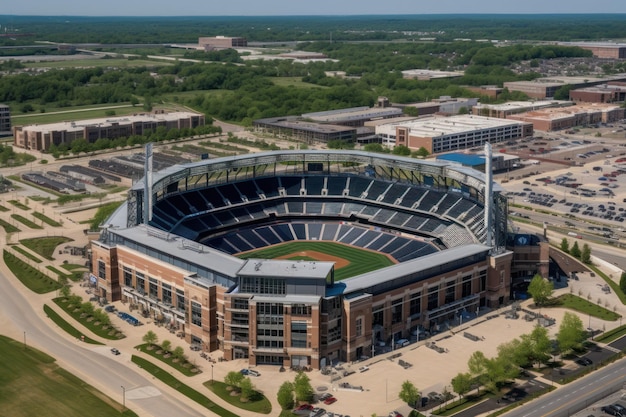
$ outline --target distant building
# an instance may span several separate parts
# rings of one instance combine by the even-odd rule
[[[11,130],[11,126],[10,111],[9,106],[4,104],[0,104],[0,136],[9,136],[12,134]]]
[[[346,126],[363,127],[367,121],[375,120],[388,119],[402,116],[403,112],[401,108],[393,107],[376,107],[372,108],[365,106],[359,107],[334,110],[302,114],[302,118],[324,124],[329,123]]]
[[[591,51],[594,57],[600,58],[619,59],[626,59],[626,44],[621,44],[605,42],[567,42],[560,45],[573,46],[577,46],[583,49]]]
[[[240,37],[233,37],[218,36],[214,37],[201,37],[197,40],[200,47],[206,50],[219,49],[224,49],[242,47],[247,47],[247,39]]]
[[[405,108],[407,107],[417,109],[417,115],[420,116],[430,115],[440,113],[449,115],[458,114],[463,108],[470,112],[474,106],[478,104],[478,98],[453,98],[449,96],[442,96],[436,99],[426,102],[413,103],[409,104],[400,104],[402,105],[395,104],[396,107]]]
[[[564,108],[549,108],[512,115],[508,117],[511,120],[516,120],[531,123],[536,130],[547,131],[552,131],[573,128],[571,127],[592,125],[600,123],[610,123],[624,119],[625,109],[617,105],[602,104],[598,103],[585,104],[581,104]]]
[[[493,98],[497,98],[504,88],[493,85],[484,85],[479,87],[471,86],[464,86],[463,88],[473,92],[477,93],[482,96]]]
[[[171,129],[194,128],[205,124],[205,118],[203,114],[188,112],[174,112],[170,113],[157,113],[105,118],[37,125],[17,126],[13,127],[14,145],[21,148],[47,152],[52,145],[68,144],[77,139],[86,139],[90,144],[101,138],[112,139],[122,137],[129,137],[133,135],[142,135],[146,132],[154,130],[161,126]]]
[[[283,53],[278,55],[279,57],[300,60],[323,60],[328,58],[328,56],[322,53],[315,52],[299,51],[293,51],[291,52]]]
[[[253,125],[255,131],[262,132],[278,137],[287,137],[302,141],[306,143],[321,142],[326,143],[337,140],[348,142],[356,142],[357,130],[355,127],[342,126],[335,124],[322,124],[304,120],[296,115],[289,117],[279,117],[254,120]]]
[[[441,71],[437,70],[417,69],[410,70],[406,70],[402,71],[403,78],[407,79],[428,80],[444,78],[456,78],[461,77],[465,74],[463,72]]]
[[[611,81],[626,81],[626,74],[621,74],[613,76],[601,78],[587,77],[553,77],[541,78],[531,81],[521,81],[505,82],[504,87],[511,91],[517,91],[525,94],[532,98],[541,99],[552,98],[559,89],[563,87],[570,87],[573,89],[598,85],[607,83]]]
[[[494,143],[522,138],[533,134],[533,124],[523,122],[469,115],[457,115],[459,116],[442,117],[432,116],[405,121],[393,122],[376,126],[376,133],[382,140],[396,145],[403,145],[413,149],[425,148],[430,154],[435,154],[481,146],[487,142]]]
[[[505,119],[512,115],[546,108],[563,107],[567,107],[575,104],[569,101],[547,100],[540,100],[538,101],[511,101],[500,104],[478,104],[472,107],[472,114],[480,116],[501,118]]]
[[[575,102],[604,103],[624,102],[626,99],[626,83],[610,83],[597,86],[583,88],[570,91],[570,99]]]

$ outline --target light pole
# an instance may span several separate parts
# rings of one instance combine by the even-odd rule
[[[126,387],[122,386],[121,387],[123,391],[123,411],[125,411],[125,388]]]
[[[28,348],[27,347],[26,340],[26,331],[23,332],[24,338],[24,349]]]
[[[214,380],[213,376],[213,372],[214,366],[215,365],[211,364],[211,383],[212,385]]]

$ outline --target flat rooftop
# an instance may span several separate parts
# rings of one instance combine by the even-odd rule
[[[111,117],[74,121],[67,121],[55,123],[30,125],[23,127],[30,131],[46,132],[55,131],[81,131],[86,127],[92,126],[103,127],[112,126],[116,124],[123,125],[128,125],[137,122],[141,123],[144,122],[174,121],[195,116],[200,116],[200,114],[191,112],[172,112],[160,114],[141,114],[116,117]]]
[[[278,260],[256,259],[252,258],[247,260],[238,273],[239,276],[267,277],[296,278],[308,278],[325,279],[332,270],[334,266],[334,262],[294,260]]]
[[[399,116],[403,114],[403,110],[399,108],[391,107],[380,108],[360,107],[352,108],[302,114],[303,118],[325,123],[335,123],[345,121],[371,119]]]
[[[546,108],[519,114],[515,116],[524,117],[531,117],[536,119],[553,120],[564,118],[568,118],[581,113],[609,111],[619,109],[619,105],[599,103],[581,103],[574,106],[563,108]]]
[[[403,77],[406,78],[447,78],[462,77],[464,74],[464,72],[442,71],[437,70],[417,69],[411,69],[402,71]]]
[[[285,128],[304,130],[313,132],[326,133],[346,132],[355,131],[354,127],[331,124],[322,124],[315,122],[301,120],[296,116],[292,116],[290,117],[279,117],[255,120],[255,123],[267,124]]]
[[[567,106],[574,105],[574,103],[570,101],[548,100],[539,100],[537,101],[510,101],[505,103],[499,104],[479,104],[473,107],[480,108],[487,108],[499,111],[506,111],[528,109],[535,109],[549,107],[562,107]]]
[[[405,127],[409,129],[411,135],[427,137],[433,137],[449,135],[457,133],[464,133],[469,131],[490,129],[494,128],[520,125],[521,123],[514,120],[494,118],[470,115],[457,115],[459,116],[443,117],[433,116],[398,123],[391,121],[387,124],[379,127],[383,128],[387,128],[395,130],[396,127]]]

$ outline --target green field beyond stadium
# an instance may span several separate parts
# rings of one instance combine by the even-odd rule
[[[267,259],[312,260],[320,261],[335,261],[335,282],[358,275],[390,266],[396,263],[391,257],[379,253],[332,242],[310,241],[299,241],[297,242],[288,242],[258,250],[242,253],[235,256],[244,259],[256,258]]]

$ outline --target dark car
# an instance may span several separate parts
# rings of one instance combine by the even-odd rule
[[[577,358],[576,363],[582,366],[587,366],[592,364],[593,362],[588,358],[582,357],[578,359]]]
[[[615,403],[611,405],[618,410],[618,412],[622,414],[622,416],[626,416],[626,407],[625,407],[620,404]]]
[[[111,351],[114,355],[119,355],[122,353],[116,348],[112,348]]]
[[[330,397],[329,397],[324,400],[324,404],[329,405],[330,405],[336,402],[338,400],[334,397],[332,396]]]
[[[623,417],[623,416],[619,411],[619,410],[612,405],[606,405],[608,406],[603,406],[601,409],[601,411],[612,416],[619,417]]]

